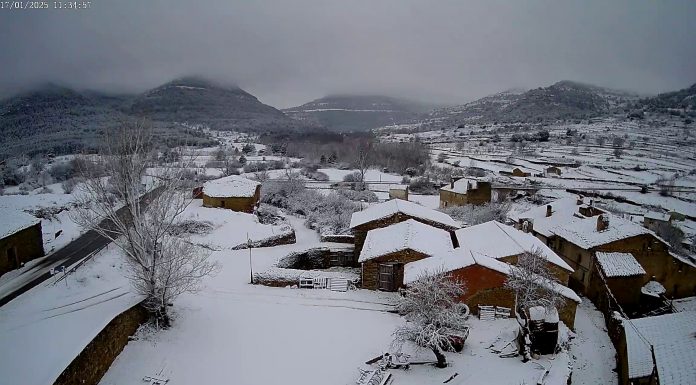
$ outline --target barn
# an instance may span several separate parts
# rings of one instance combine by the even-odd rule
[[[233,175],[214,180],[205,183],[202,190],[204,207],[223,208],[229,209],[235,211],[252,213],[259,203],[260,199],[261,183],[242,177]]]
[[[404,269],[404,284],[407,285],[417,280],[424,274],[439,272],[449,272],[452,278],[462,283],[465,287],[465,293],[459,300],[466,303],[472,311],[476,312],[479,306],[499,306],[509,308],[514,308],[514,292],[505,286],[508,277],[516,267],[490,257],[469,250],[465,247],[460,247],[448,253],[412,262],[406,265]],[[570,328],[574,328],[574,324],[576,308],[581,301],[574,291],[564,286],[554,282],[547,282],[547,284],[565,300],[565,304],[559,311],[559,318]]]
[[[453,248],[450,234],[444,230],[424,224],[413,219],[408,220],[382,228],[377,228],[369,230],[358,260],[361,265],[362,287],[373,290],[394,291],[403,286],[404,267],[407,263],[450,252]]]
[[[451,217],[446,214],[436,210],[430,209],[415,203],[398,199],[394,199],[381,203],[372,205],[366,209],[352,214],[350,226],[355,238],[355,252],[356,258],[360,256],[368,231],[412,219],[431,226],[448,231],[455,242],[454,231],[460,227]]]
[[[25,263],[34,259],[44,256],[41,221],[32,216],[20,211],[4,209],[0,211],[0,215],[3,219],[0,222],[0,275],[21,267]]]

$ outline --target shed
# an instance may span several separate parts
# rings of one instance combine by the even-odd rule
[[[403,285],[403,269],[405,264],[435,255],[441,255],[451,251],[453,247],[450,235],[447,231],[421,223],[413,219],[381,228],[369,230],[358,260],[361,264],[362,272],[362,282],[363,288],[388,291],[394,291]]]
[[[207,181],[203,187],[203,207],[214,207],[230,209],[234,211],[246,212],[251,213],[259,205],[261,184],[258,182],[243,177],[232,175],[215,180]]]
[[[43,239],[42,234],[41,221],[34,217],[24,212],[18,210],[0,209],[0,246],[0,275],[21,267],[25,263],[37,258],[44,256]]]
[[[618,303],[626,309],[636,308],[640,304],[641,292],[646,273],[644,269],[631,253],[619,252],[595,252],[595,258],[599,269],[604,278],[602,282],[591,282],[588,289],[588,295],[597,303],[601,303],[606,300],[607,288],[618,302]],[[596,278],[601,280],[601,276]]]

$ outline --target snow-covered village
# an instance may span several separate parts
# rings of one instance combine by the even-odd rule
[[[352,2],[208,2],[204,10],[168,3],[116,2],[51,2],[32,12],[33,2],[0,3],[0,33],[20,37],[0,44],[0,179],[0,385],[186,385],[191,384],[448,385],[696,385],[696,77],[688,64],[696,61],[695,4],[684,2],[550,4],[530,1],[512,3]],[[661,59],[650,56],[657,45]]]

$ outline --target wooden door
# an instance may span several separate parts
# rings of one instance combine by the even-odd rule
[[[394,264],[379,264],[379,276],[378,289],[384,291],[396,291],[396,276],[397,270]]]

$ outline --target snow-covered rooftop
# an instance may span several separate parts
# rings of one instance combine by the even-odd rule
[[[396,252],[408,249],[432,256],[444,254],[452,250],[453,247],[451,238],[448,232],[422,223],[412,219],[382,228],[375,229],[368,231],[366,239],[359,258],[359,262],[362,262]]]
[[[399,199],[393,199],[388,201],[371,206],[364,210],[352,214],[350,228],[354,228],[369,222],[386,218],[398,213],[432,222],[438,223],[453,228],[459,228],[459,225],[448,215],[438,211],[430,209],[415,203]]]
[[[644,218],[655,220],[657,220],[667,222],[670,220],[670,215],[666,213],[651,212],[647,212],[649,213],[644,214]]]
[[[261,183],[246,178],[234,175],[232,175],[218,179],[206,182],[203,187],[203,193],[210,197],[250,197],[254,196],[257,187]]]
[[[470,266],[476,264],[501,273],[505,275],[510,275],[517,267],[484,255],[469,250],[465,247],[459,247],[448,252],[406,264],[404,268],[404,285],[418,280],[423,275],[441,272],[449,272]],[[539,281],[545,286],[550,288],[565,297],[580,304],[581,299],[572,289],[554,282],[545,282]]]
[[[403,184],[392,184],[388,186],[390,190],[395,190],[406,191],[408,188],[408,186]]]
[[[644,234],[652,234],[651,231],[638,224],[626,219],[607,213],[601,215],[609,221],[608,227],[601,231],[597,231],[597,225],[598,217],[592,217],[582,218],[574,216],[569,218],[566,223],[557,225],[549,229],[552,233],[569,241],[579,246],[584,249],[588,249],[616,241]]]
[[[577,198],[568,197],[556,200],[546,205],[538,206],[521,213],[514,213],[510,215],[511,219],[517,222],[526,219],[533,223],[534,230],[546,236],[554,235],[549,230],[553,227],[564,223],[575,214],[578,210]],[[551,205],[552,211],[552,215],[547,218],[547,206]]]
[[[547,237],[554,235],[561,237],[585,249],[589,249],[601,245],[643,234],[652,234],[651,231],[636,223],[609,213],[601,214],[610,221],[608,228],[602,231],[597,231],[597,216],[585,217],[577,212],[579,207],[577,198],[563,198],[544,205],[533,208],[525,212],[511,216],[514,221],[529,219],[533,224],[533,230]],[[547,206],[551,206],[551,215],[547,217]]]
[[[17,232],[34,225],[40,221],[38,219],[22,211],[3,208],[0,208],[0,230],[0,239],[4,238]]]
[[[633,256],[631,253],[609,252],[597,252],[596,257],[597,261],[604,272],[606,277],[621,277],[638,276],[646,274],[645,270],[643,268]]]
[[[573,272],[572,268],[559,256],[539,239],[532,235],[495,221],[490,221],[485,223],[457,230],[456,235],[460,245],[464,246],[472,251],[497,259],[522,254],[526,252],[539,251],[546,260],[568,271]]]
[[[630,379],[649,376],[653,370],[653,361],[650,346],[652,344],[655,356],[655,363],[661,385],[675,385],[696,384],[696,320],[696,312],[689,311],[631,320],[632,326],[625,323],[626,340],[628,356],[628,373]]]
[[[474,190],[478,188],[478,183],[476,179],[463,178],[454,182],[453,185],[449,184],[441,188],[441,190],[453,192],[462,194],[466,194],[469,189]]]

